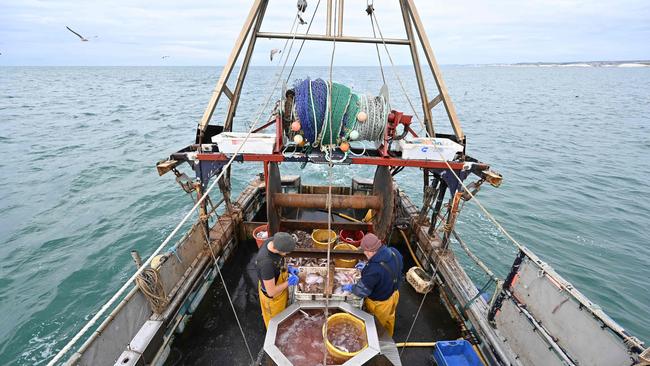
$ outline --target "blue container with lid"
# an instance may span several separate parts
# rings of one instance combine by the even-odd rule
[[[471,344],[465,340],[459,340],[455,341],[440,341],[436,342],[434,353],[434,357],[438,366],[481,366],[483,365]]]

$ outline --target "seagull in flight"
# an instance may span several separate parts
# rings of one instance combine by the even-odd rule
[[[274,55],[278,53],[281,53],[281,50],[277,48],[275,48],[270,51],[270,61],[273,61]]]
[[[89,40],[85,38],[84,37],[67,26],[66,27],[67,29],[74,34],[79,37],[82,42],[86,42]]]
[[[162,56],[161,59],[166,59],[170,57],[171,56],[166,55],[164,56]]]

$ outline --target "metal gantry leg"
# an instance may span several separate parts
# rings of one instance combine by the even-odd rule
[[[240,97],[241,91],[245,80],[257,39],[257,34],[259,31],[262,24],[268,3],[268,1],[264,1],[259,10],[253,30],[250,35],[246,52],[240,69],[235,87],[231,97],[224,125],[224,131],[231,131],[232,129],[233,121]]]
[[[430,44],[423,25],[413,1],[414,0],[404,0],[409,14],[412,20],[421,43],[428,62],[439,91],[441,99],[444,105],[450,122],[457,138],[461,143],[464,139],[464,134],[462,128],[459,123],[455,108],[448,93],[447,88],[442,78],[441,72],[434,55],[432,48]],[[428,105],[434,105],[435,99]],[[424,107],[429,109],[429,106]]]
[[[202,143],[203,135],[206,128],[210,121],[221,95],[225,93],[227,97],[234,98],[233,94],[229,90],[226,85],[248,34],[249,34],[257,17],[260,13],[262,6],[266,6],[268,0],[255,0],[248,15],[229,57],[223,68],[221,75],[213,92],[207,107],[200,121],[199,125],[200,133],[199,142]]]
[[[400,0],[402,15],[407,37],[409,41],[409,47],[416,77],[424,115],[424,120],[423,122],[426,128],[427,134],[431,137],[435,137],[435,133],[433,127],[431,109],[429,105],[426,88],[423,77],[416,42],[415,36],[413,32],[411,21],[407,8],[408,6],[404,0]]]

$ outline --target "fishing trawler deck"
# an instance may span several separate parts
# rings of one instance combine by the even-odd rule
[[[170,355],[165,364],[169,366],[182,365],[213,365],[217,361],[224,364],[241,364],[249,362],[249,356],[242,340],[238,326],[228,302],[222,301],[225,296],[222,283],[217,281],[210,288],[201,304],[193,314],[182,334],[177,336],[171,345]],[[240,243],[236,253],[225,264],[222,270],[226,284],[230,290],[241,323],[254,356],[260,360],[264,359],[262,348],[264,342],[265,330],[259,307],[257,295],[257,276],[253,261],[257,250],[254,241],[248,240]],[[427,310],[413,328],[410,338],[413,341],[430,341],[456,339],[461,337],[460,325],[451,316],[441,301],[439,291],[428,295],[423,305]],[[423,295],[416,293],[407,283],[400,286],[400,300],[397,311],[397,324],[394,337],[397,343],[405,340],[413,317],[417,311]],[[402,365],[434,365],[431,347],[406,348],[401,357]],[[414,265],[413,259],[404,261],[407,267]],[[404,243],[395,243],[396,248]]]

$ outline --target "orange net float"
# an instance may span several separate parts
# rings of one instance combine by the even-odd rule
[[[344,141],[339,146],[340,150],[343,152],[348,152],[350,148],[350,144],[348,142]]]

